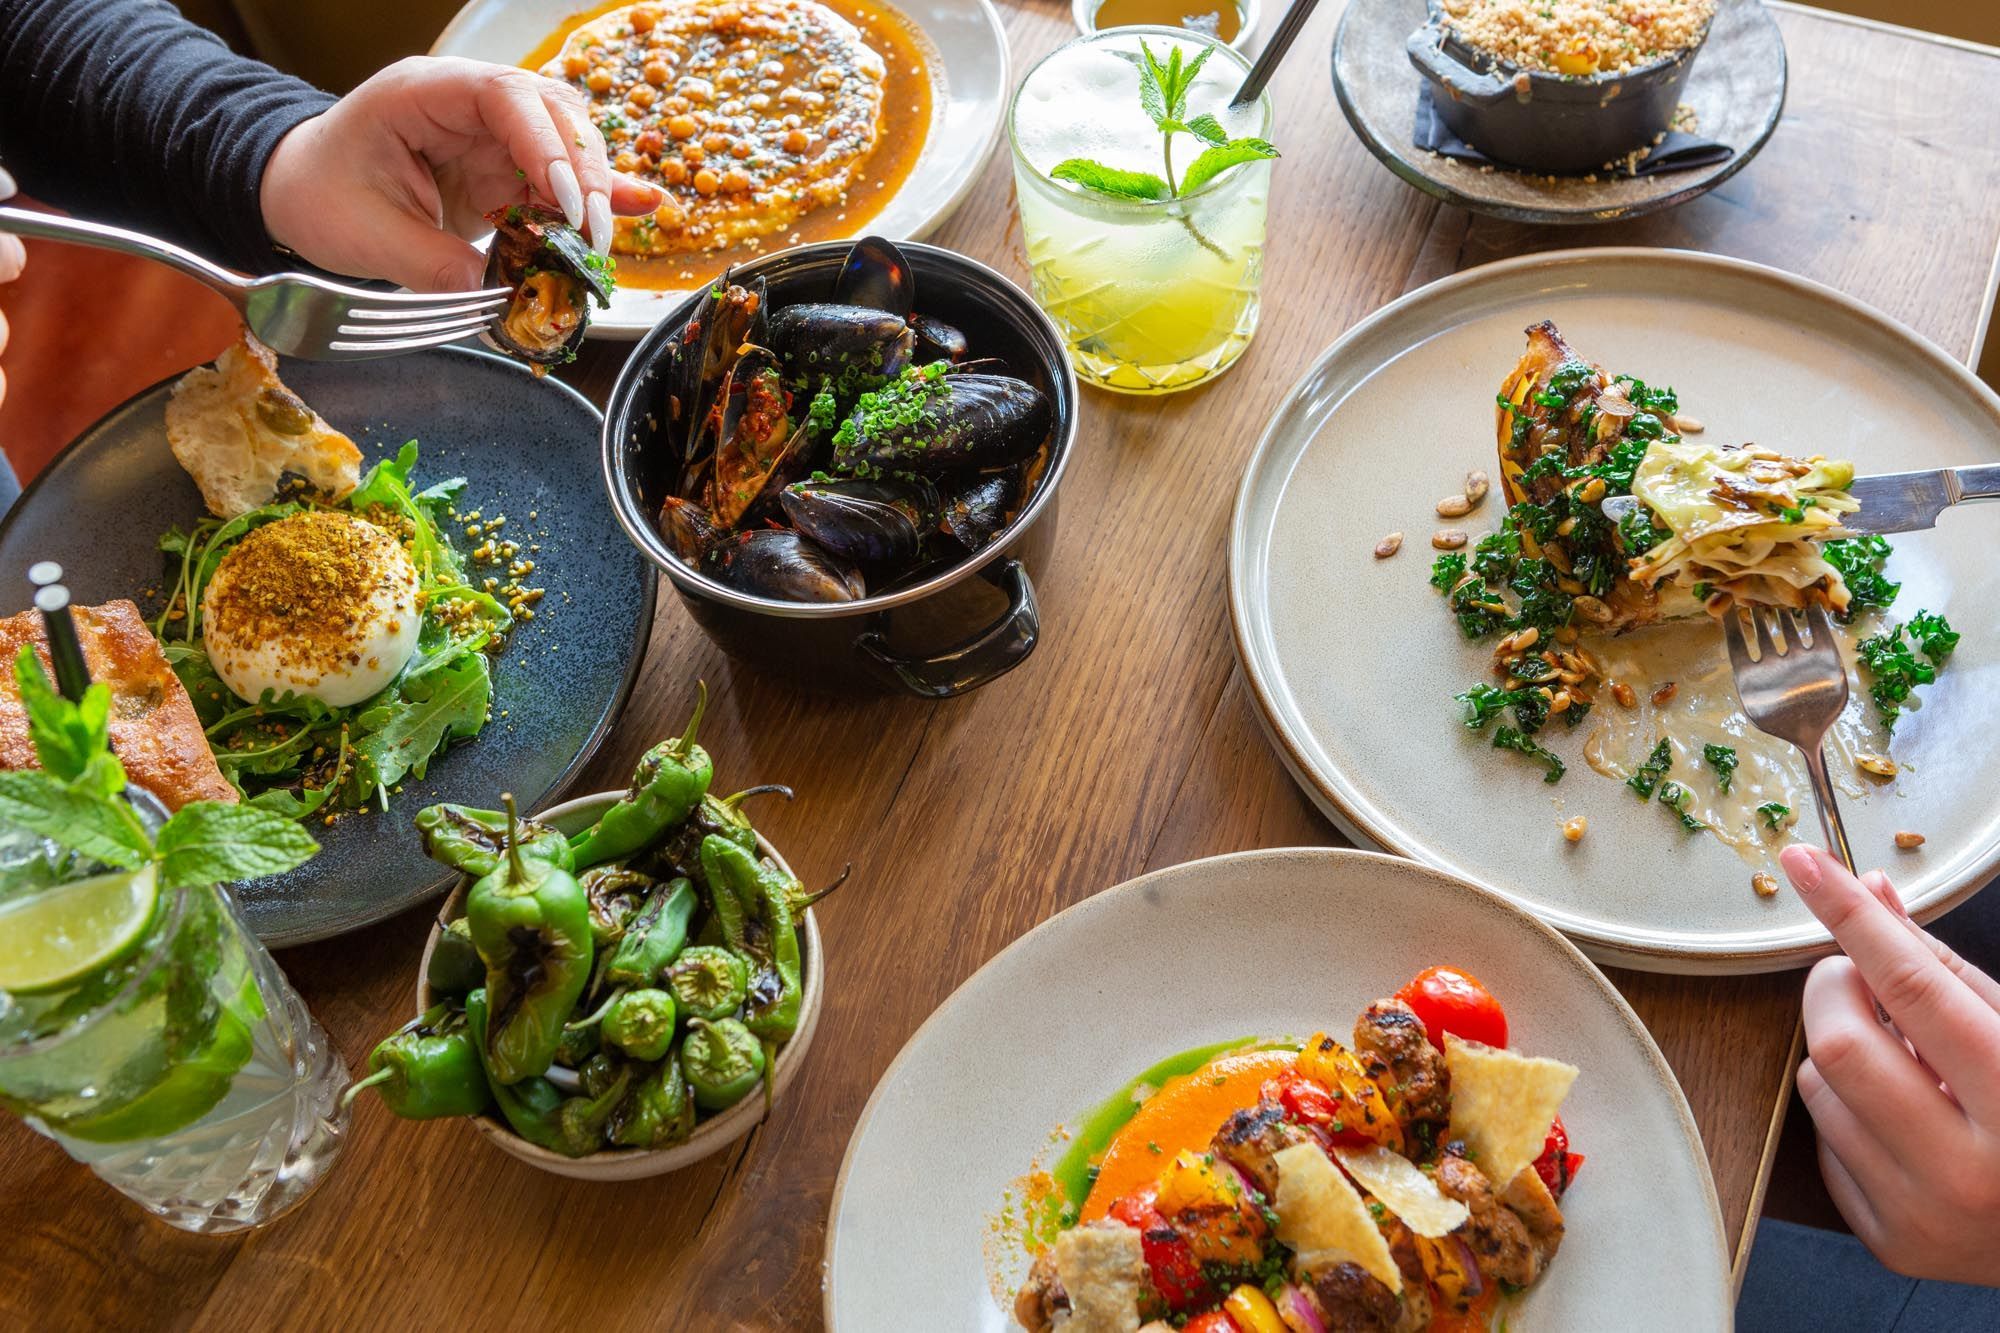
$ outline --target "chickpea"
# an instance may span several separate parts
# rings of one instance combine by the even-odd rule
[[[648,129],[640,133],[635,139],[634,148],[638,153],[656,157],[663,152],[665,144],[663,134],[658,129]]]
[[[711,169],[703,167],[694,174],[694,184],[697,192],[705,196],[713,196],[721,186],[721,178]]]
[[[830,66],[820,68],[816,76],[816,83],[822,89],[831,90],[839,88],[843,81],[843,77],[839,71]]]
[[[762,79],[756,85],[759,91],[766,94],[777,92],[783,86],[780,80],[772,79]]]
[[[1587,830],[1587,817],[1580,815],[1566,820],[1562,826],[1562,833],[1565,840],[1571,843],[1577,843],[1583,838]]]
[[[702,148],[708,153],[719,153],[725,150],[729,144],[728,137],[712,130],[703,136],[701,143]]]
[[[679,91],[691,104],[706,105],[714,100],[714,88],[709,80],[701,78],[689,78],[682,81]]]
[[[816,92],[806,92],[801,95],[800,101],[809,108],[817,109],[825,106],[826,98],[822,93]]]
[[[652,105],[658,96],[657,91],[652,85],[643,82],[634,86],[628,94],[628,105],[638,108],[642,111]]]
[[[745,193],[751,189],[752,181],[748,173],[740,169],[732,168],[724,173],[721,178],[721,187],[726,191],[733,193]]]
[[[602,94],[610,91],[614,82],[613,73],[606,67],[600,66],[590,71],[585,80],[586,87],[593,93]]]
[[[563,56],[562,67],[565,75],[570,78],[576,78],[585,74],[590,66],[586,57],[580,52],[571,51]]]
[[[687,165],[679,158],[667,158],[660,162],[659,171],[662,178],[668,185],[679,185],[686,180],[688,173]]]
[[[733,68],[723,70],[717,77],[716,83],[719,88],[728,91],[733,91],[741,85],[744,77],[741,71]]]
[[[648,60],[643,67],[643,76],[647,82],[657,88],[664,85],[671,77],[672,69],[667,63],[657,60]]]
[[[803,154],[810,143],[810,137],[801,129],[795,128],[787,132],[782,142],[782,146],[788,153],[797,154]]]
[[[689,143],[682,150],[682,158],[691,165],[698,165],[705,162],[707,155],[699,144]]]
[[[627,173],[632,173],[642,169],[639,155],[631,151],[620,151],[613,159],[613,165],[616,170]]]
[[[752,153],[752,145],[746,140],[738,139],[731,143],[729,149],[730,155],[739,160],[747,158]]]
[[[669,96],[660,101],[659,108],[661,113],[668,116],[684,114],[691,110],[691,104],[681,97],[677,96]]]
[[[692,138],[698,130],[697,122],[688,114],[671,115],[666,122],[666,132],[677,140],[686,140]]]
[[[633,7],[629,14],[629,21],[634,32],[643,34],[653,30],[659,17],[658,12],[644,5]]]

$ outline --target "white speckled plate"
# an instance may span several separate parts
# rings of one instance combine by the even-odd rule
[[[1050,1154],[1052,1131],[1076,1122],[1144,1068],[1177,1051],[1251,1034],[1303,1036],[1322,1026],[1345,1032],[1361,1008],[1432,963],[1449,962],[1477,974],[1507,1008],[1513,1047],[1570,1061],[1583,1070],[1561,1112],[1576,1149],[1589,1159],[1563,1203],[1568,1227],[1558,1258],[1509,1315],[1514,1328],[1722,1329],[1730,1326],[1732,1302],[1720,1214],[1699,1135],[1671,1071],[1630,1007],[1574,947],[1494,894],[1425,867],[1367,852],[1298,849],[1243,853],[1164,869],[1085,900],[1017,940],[959,988],[910,1040],[878,1084],[850,1141],[830,1210],[823,1310],[830,1333],[904,1329],[1005,1330],[1026,1259],[996,1241],[995,1217],[1017,1179]],[[1214,984],[1218,960],[1227,960],[1228,984]]]
[[[960,206],[1000,139],[1005,100],[1011,91],[1009,52],[1002,23],[990,0],[896,0],[892,6],[920,30],[935,52],[932,125],[917,163],[887,203],[855,231],[898,239],[923,239]],[[555,29],[574,16],[601,8],[587,0],[469,0],[434,43],[431,53],[517,65]],[[677,305],[684,291],[620,287],[609,308],[591,321],[589,335],[618,340],[638,339]]]
[[[1720,443],[1756,442],[1854,460],[1863,473],[2000,461],[2000,399],[1935,345],[1829,288],[1751,263],[1676,251],[1601,248],[1486,265],[1428,286],[1377,312],[1331,347],[1275,412],[1239,490],[1230,545],[1230,596],[1238,651],[1278,752],[1309,795],[1351,835],[1490,886],[1569,935],[1598,960],[1665,972],[1749,972],[1799,965],[1832,949],[1830,939],[1788,888],[1767,900],[1750,891],[1750,866],[1710,834],[1684,835],[1666,813],[1585,766],[1581,751],[1592,722],[1550,740],[1571,767],[1561,784],[1544,786],[1538,769],[1459,725],[1453,695],[1488,675],[1489,646],[1464,642],[1427,583],[1435,500],[1460,490],[1468,467],[1495,470],[1493,394],[1522,351],[1525,326],[1550,317],[1583,356],[1679,391],[1682,405]],[[1860,861],[1890,868],[1918,919],[1935,918],[1984,883],[2000,863],[2000,758],[1989,741],[2000,718],[2000,570],[1992,559],[2000,509],[1971,507],[1948,513],[1935,531],[1898,535],[1888,573],[1905,584],[1894,614],[1941,610],[1965,636],[1948,667],[1894,734],[1901,777],[1841,805]],[[1499,523],[1498,494],[1462,525],[1477,536]],[[1399,556],[1375,560],[1375,543],[1394,529],[1407,534]],[[1570,847],[1558,827],[1576,813],[1588,816],[1589,834]],[[1905,828],[1928,836],[1919,852],[1895,851],[1891,836]],[[1804,830],[1817,827],[1803,796]]]

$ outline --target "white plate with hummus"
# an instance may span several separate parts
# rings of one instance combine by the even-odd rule
[[[620,221],[614,248],[620,282],[608,308],[591,320],[590,333],[617,340],[639,338],[691,291],[735,264],[791,245],[871,234],[919,240],[943,222],[965,197],[997,144],[1010,82],[1008,50],[999,17],[988,0],[655,0],[590,6],[577,0],[470,0],[439,37],[431,52],[528,67],[569,82],[586,96],[616,165],[666,188],[669,200],[655,216]]]
[[[1614,637],[1583,637],[1604,666],[1591,713],[1574,728],[1552,723],[1529,738],[1554,752],[1568,771],[1551,784],[1540,762],[1493,746],[1501,725],[1464,726],[1458,695],[1494,676],[1494,639],[1467,640],[1431,579],[1436,530],[1463,528],[1468,558],[1507,513],[1496,442],[1496,394],[1521,358],[1528,327],[1550,320],[1583,358],[1676,392],[1686,440],[1850,461],[1861,474],[2000,461],[2000,399],[1936,347],[1882,315],[1812,282],[1742,261],[1673,251],[1601,249],[1498,262],[1409,294],[1356,327],[1326,353],[1273,415],[1238,494],[1231,539],[1230,603],[1239,654],[1276,750],[1309,795],[1349,835],[1491,886],[1568,934],[1598,960],[1651,970],[1724,973],[1795,967],[1831,951],[1831,941],[1787,885],[1754,887],[1792,837],[1817,838],[1818,823],[1797,753],[1751,729],[1739,714],[1718,626],[1699,612]],[[1856,618],[1850,644],[1928,612],[1945,615],[1962,637],[1934,683],[1921,685],[1888,736],[1870,696],[1873,673],[1854,670],[1851,702],[1827,749],[1858,859],[1888,868],[1920,921],[1958,904],[2000,868],[2000,767],[1986,738],[2000,713],[1992,683],[2000,664],[1999,575],[1991,559],[1994,511],[1959,507],[1933,530],[1894,535],[1883,575],[1902,585],[1891,607]],[[1626,783],[1666,738],[1675,762],[1662,777],[1693,790],[1687,806],[1700,831]],[[1434,506],[1464,489],[1473,469],[1497,479],[1485,501],[1464,517],[1440,517]],[[1709,744],[1733,750],[1737,770],[1730,796],[1703,755]],[[1866,773],[1860,760],[1886,752],[1897,768],[1891,781]],[[1374,553],[1390,532],[1404,534],[1396,555]],[[1627,684],[1630,709],[1609,695],[1611,681]],[[1775,829],[1758,806],[1787,806]],[[1563,826],[1581,817],[1583,836],[1571,842]]]

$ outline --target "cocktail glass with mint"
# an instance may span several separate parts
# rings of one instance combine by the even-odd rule
[[[346,1117],[337,1100],[348,1071],[272,959],[243,924],[221,882],[285,869],[313,854],[312,840],[292,821],[247,807],[195,802],[171,817],[147,794],[129,786],[105,743],[102,686],[74,705],[53,695],[28,651],[16,666],[42,769],[0,774],[0,1103],[152,1213],[185,1230],[218,1233],[261,1225],[306,1197],[338,1154]]]
[[[1079,376],[1104,388],[1142,394],[1188,389],[1221,373],[1243,353],[1258,324],[1271,164],[1271,105],[1267,94],[1240,108],[1228,104],[1249,66],[1233,49],[1180,29],[1129,26],[1068,42],[1032,69],[1016,93],[1008,118],[1022,228],[1035,299],[1063,330]]]

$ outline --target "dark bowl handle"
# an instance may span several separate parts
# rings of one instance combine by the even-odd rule
[[[1009,605],[990,626],[954,648],[929,657],[905,657],[889,651],[880,632],[872,629],[856,637],[855,645],[890,681],[919,698],[942,699],[959,695],[992,681],[1022,663],[1034,649],[1039,637],[1039,616],[1034,592],[1027,571],[1018,560],[1002,557],[983,566],[978,574],[1006,593]]]
[[[1407,40],[1406,47],[1410,61],[1418,70],[1447,89],[1460,100],[1483,105],[1496,103],[1514,94],[1514,81],[1493,71],[1482,72],[1474,69],[1446,53],[1443,47],[1444,35],[1442,26],[1434,21],[1414,31]]]

